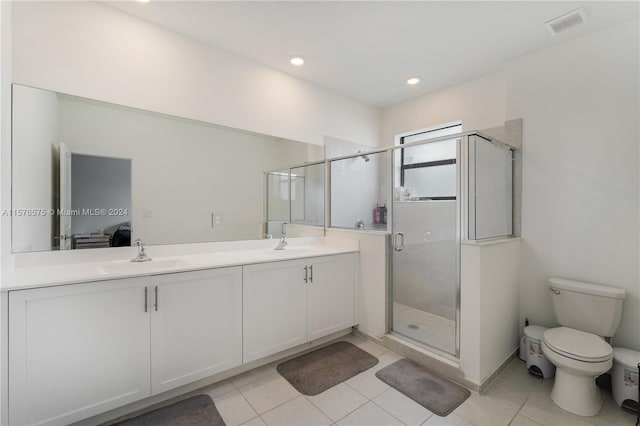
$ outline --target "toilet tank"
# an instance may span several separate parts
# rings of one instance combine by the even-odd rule
[[[581,282],[558,278],[551,278],[548,283],[551,294],[553,308],[558,322],[560,325],[595,334],[604,337],[609,337],[613,336],[619,325],[621,319],[623,303],[625,296],[625,290],[613,287]]]

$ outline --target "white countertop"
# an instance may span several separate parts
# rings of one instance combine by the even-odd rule
[[[285,250],[273,250],[278,240],[266,240],[256,244],[248,244],[246,248],[239,247],[235,244],[233,249],[169,255],[167,249],[158,249],[159,256],[154,255],[154,247],[148,247],[147,251],[152,260],[148,262],[130,262],[131,256],[115,260],[96,260],[75,262],[67,260],[58,264],[49,260],[45,262],[29,262],[22,259],[19,266],[14,265],[3,268],[1,292],[49,286],[72,284],[162,274],[252,264],[358,252],[358,246],[348,243],[331,241],[320,243],[310,244],[306,241],[289,244]],[[215,248],[224,249],[223,245]]]

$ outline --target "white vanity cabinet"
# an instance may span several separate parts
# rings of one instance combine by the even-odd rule
[[[237,267],[151,276],[150,292],[151,334],[151,373],[152,393],[156,394],[201,379],[242,364],[242,267]]]
[[[150,316],[145,310],[146,277],[85,284],[68,285],[9,292],[9,425],[54,424],[66,424],[150,396]]]
[[[294,260],[287,260],[210,269],[8,291],[8,421],[9,425],[66,424],[81,420],[196,381],[350,327],[354,324],[355,254],[349,253]]]
[[[9,293],[9,425],[41,424],[67,424],[194,381],[242,364],[242,267],[232,267],[208,270],[16,291]]]
[[[350,327],[355,324],[354,294],[355,289],[354,254],[339,255],[243,266],[244,305],[243,314],[243,358],[245,363],[259,359],[307,342]]]
[[[355,267],[353,254],[346,254],[337,256],[322,257],[314,259],[310,266],[312,275],[308,287],[308,328],[307,333],[309,342],[355,325]]]
[[[243,359],[245,363],[253,361],[303,343],[307,342],[307,284],[305,284],[305,268],[310,261],[304,259],[243,266]]]

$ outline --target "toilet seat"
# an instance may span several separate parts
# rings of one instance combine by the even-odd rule
[[[594,334],[581,331],[565,327],[558,327],[544,331],[543,340],[548,348],[559,355],[581,362],[596,363],[611,360],[613,355],[613,348],[601,338]]]

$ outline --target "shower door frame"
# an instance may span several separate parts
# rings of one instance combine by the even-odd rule
[[[405,144],[398,143],[402,137],[413,135],[417,131],[413,131],[405,134],[396,135],[396,144],[389,148],[391,167],[388,179],[389,191],[390,220],[388,222],[388,231],[390,235],[389,246],[388,290],[387,317],[386,332],[405,340],[409,341],[436,353],[444,357],[458,361],[460,357],[460,329],[461,305],[460,278],[461,272],[460,263],[463,220],[463,194],[466,186],[462,184],[466,177],[463,166],[467,161],[468,136],[478,132],[469,132],[443,136]],[[393,306],[394,300],[393,296],[394,284],[393,280],[394,272],[393,251],[395,251],[394,212],[395,205],[394,194],[396,179],[396,158],[395,151],[436,142],[456,140],[456,232],[455,242],[456,246],[455,275],[455,337],[454,341],[455,355],[415,339],[393,330]]]

